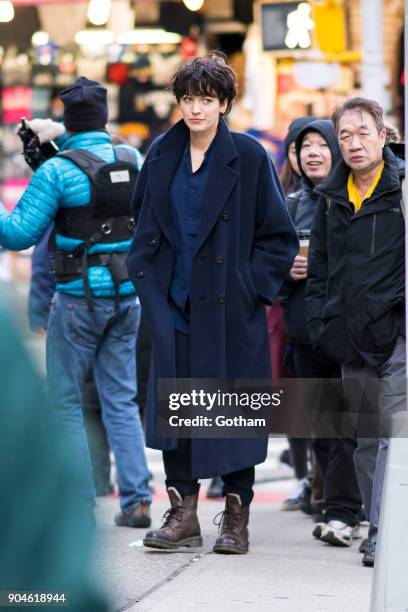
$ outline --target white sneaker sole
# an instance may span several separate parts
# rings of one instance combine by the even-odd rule
[[[351,547],[353,539],[357,539],[361,537],[359,531],[359,527],[357,526],[352,529],[352,533],[351,537],[345,536],[341,531],[327,525],[323,530],[320,537],[320,540],[326,543],[330,544],[334,546],[345,547]]]

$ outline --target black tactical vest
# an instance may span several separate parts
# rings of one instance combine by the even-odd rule
[[[88,266],[106,266],[110,271],[115,289],[116,308],[119,306],[119,291],[121,282],[128,279],[126,264],[127,253],[87,254],[88,249],[95,244],[107,244],[129,240],[132,236],[135,223],[131,213],[130,204],[138,175],[136,154],[131,150],[120,147],[114,147],[116,161],[108,163],[90,152],[80,149],[69,150],[58,153],[58,157],[69,159],[89,177],[91,188],[91,200],[89,205],[71,208],[60,208],[55,219],[55,232],[65,237],[82,240],[81,244],[72,251],[55,250],[55,273],[57,282],[65,283],[79,278],[83,279],[85,294],[89,310],[92,310],[92,296],[88,276]]]

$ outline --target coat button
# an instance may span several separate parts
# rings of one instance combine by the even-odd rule
[[[222,219],[223,217],[223,221],[228,222],[230,220],[231,216],[228,212],[224,213]]]
[[[219,295],[221,296],[218,296],[217,301],[219,304],[223,304],[225,301],[225,297],[223,295]]]
[[[144,273],[143,271],[139,271],[136,273],[136,277],[140,279],[144,277]]]
[[[218,255],[216,259],[217,264],[223,264],[224,262],[224,257],[222,255]]]
[[[148,246],[152,247],[156,246],[157,242],[155,239],[152,239],[148,241]]]

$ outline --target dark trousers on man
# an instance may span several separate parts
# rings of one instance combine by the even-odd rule
[[[396,340],[393,352],[385,363],[375,368],[367,365],[361,367],[343,366],[343,378],[348,382],[346,396],[352,410],[357,418],[357,447],[354,457],[355,467],[366,510],[370,521],[369,536],[375,536],[378,530],[389,443],[389,439],[392,434],[391,426],[393,415],[406,410],[406,378],[405,337],[399,335]],[[364,412],[368,407],[368,413]]]
[[[175,487],[182,496],[191,495],[197,493],[199,488],[198,480],[192,478],[191,471],[192,460],[191,459],[191,439],[179,439],[178,449],[168,451],[163,451],[163,458],[166,477],[166,488]],[[230,493],[234,493],[240,495],[242,505],[249,505],[253,498],[253,487],[255,476],[255,468],[253,466],[231,473],[222,476],[223,484],[223,495]],[[175,337],[176,378],[190,378],[190,337],[176,330]]]
[[[355,525],[359,523],[358,515],[362,501],[356,477],[353,457],[356,446],[356,440],[340,437],[319,437],[312,440],[312,446],[324,484],[324,493],[326,505],[325,521],[339,520],[349,525]],[[312,415],[332,415],[336,419],[336,408],[330,405],[330,401],[339,401],[335,388],[330,392],[329,384],[324,386],[319,383],[319,379],[341,379],[341,369],[339,365],[331,362],[322,351],[313,349],[310,345],[302,344],[296,344],[294,350],[294,357],[297,376],[302,379],[316,379],[316,384],[304,385],[307,390],[303,395],[308,413]],[[326,423],[330,424],[330,417]]]

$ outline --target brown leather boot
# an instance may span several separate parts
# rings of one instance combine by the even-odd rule
[[[230,493],[226,495],[225,509],[222,514],[221,525],[219,522],[220,528],[220,534],[213,548],[213,552],[224,554],[244,554],[248,552],[249,543],[248,538],[249,505],[245,506],[241,505],[241,499],[239,495]]]
[[[197,511],[198,491],[196,494],[182,497],[174,487],[169,487],[167,490],[171,504],[171,508],[163,515],[164,521],[162,527],[156,530],[152,530],[147,533],[143,541],[143,545],[147,547],[159,549],[172,549],[180,547],[195,547],[202,546],[202,540],[200,527],[197,515]]]
[[[130,513],[125,514],[121,512],[115,516],[114,521],[117,526],[124,526],[136,528],[145,528],[150,527],[151,523],[150,511],[150,507],[146,500],[143,500],[135,506]]]

